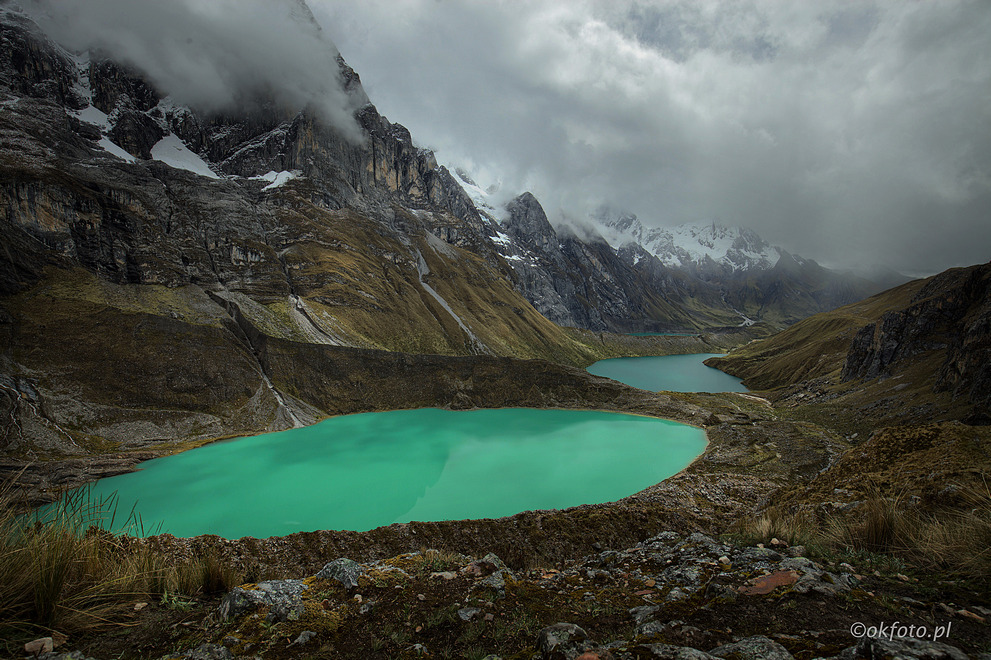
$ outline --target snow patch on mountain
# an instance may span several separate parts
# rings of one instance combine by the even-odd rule
[[[91,105],[79,111],[72,111],[76,117],[85,122],[96,125],[104,131],[109,130],[109,119],[107,114]]]
[[[280,187],[289,181],[300,177],[303,173],[297,169],[290,171],[270,171],[264,175],[249,177],[253,180],[259,180],[268,181],[269,185],[264,186],[261,190],[266,191]]]
[[[107,133],[110,129],[110,120],[107,114],[92,105],[88,105],[84,109],[68,111],[82,121],[97,126],[101,132],[101,138],[98,142],[99,146],[112,155],[130,163],[136,162],[136,158],[107,137]],[[82,98],[91,100],[91,89],[89,77],[90,58],[88,51],[80,54],[69,54],[77,67],[77,79],[74,86],[76,92]]]
[[[189,171],[199,175],[215,179],[222,178],[212,171],[207,164],[201,157],[189,150],[179,137],[170,133],[152,147],[151,152],[153,159],[161,161],[172,167]]]
[[[136,158],[122,148],[117,145],[107,138],[103,137],[98,142],[99,146],[112,155],[129,163],[133,163],[136,162]]]

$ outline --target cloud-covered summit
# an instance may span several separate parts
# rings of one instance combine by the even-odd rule
[[[896,0],[798,2],[693,0],[535,1],[525,3],[418,0],[311,0],[315,14],[357,70],[379,109],[407,125],[418,140],[437,150],[440,161],[466,165],[480,185],[502,177],[504,190],[533,190],[553,217],[578,217],[605,201],[631,210],[647,223],[659,226],[709,220],[750,227],[789,250],[838,266],[881,262],[915,274],[988,260],[991,232],[991,4],[981,0],[910,3]]]
[[[210,111],[230,110],[256,93],[269,94],[296,110],[308,106],[316,108],[324,118],[354,137],[359,133],[352,117],[355,101],[343,91],[336,61],[338,50],[314,19],[304,0],[157,0],[149,2],[132,0],[27,0],[21,4],[57,42],[75,51],[101,50],[141,71],[162,91],[179,103]]]

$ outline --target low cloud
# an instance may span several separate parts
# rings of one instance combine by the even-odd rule
[[[29,0],[23,5],[55,40],[74,51],[99,49],[143,72],[161,92],[171,95],[177,102],[208,111],[225,111],[236,107],[256,93],[270,94],[278,101],[294,109],[312,106],[327,120],[354,138],[359,134],[352,115],[355,102],[343,91],[336,63],[337,49],[320,29],[302,0],[208,0],[156,0],[149,2],[130,0]]]
[[[466,164],[481,186],[501,178],[503,189],[532,190],[553,217],[578,217],[603,202],[635,212],[649,225],[711,220],[753,228],[771,242],[835,267],[882,263],[917,275],[988,260],[991,229],[991,5],[982,0],[909,3],[898,0],[813,2],[671,0],[663,3],[637,0],[509,3],[424,0],[310,0],[315,13],[362,79],[371,99],[383,113],[409,127],[415,139],[437,151],[440,162]]]

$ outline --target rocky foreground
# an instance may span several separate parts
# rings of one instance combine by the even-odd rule
[[[837,561],[809,559],[807,549],[775,540],[766,547],[737,544],[698,533],[687,535],[665,531],[627,550],[607,550],[549,569],[511,570],[493,553],[480,559],[429,550],[362,564],[343,558],[328,562],[313,576],[244,584],[209,602],[137,603],[127,634],[78,641],[83,651],[40,653],[45,660],[94,657],[149,657],[206,659],[323,657],[332,658],[411,657],[618,659],[661,658],[701,660],[712,658],[913,658],[940,659],[991,658],[986,619],[991,613],[981,595],[953,583]]]

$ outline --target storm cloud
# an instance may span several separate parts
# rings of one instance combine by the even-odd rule
[[[360,134],[353,117],[354,105],[362,99],[352,99],[343,91],[336,61],[339,52],[314,21],[304,1],[298,0],[275,2],[268,0],[71,0],[22,0],[22,5],[57,42],[74,51],[100,50],[144,73],[162,93],[168,94],[178,103],[210,111],[230,110],[255,93],[267,94],[297,110],[309,106],[347,134],[357,139]]]
[[[606,1],[459,2],[450,0],[310,0],[317,19],[361,77],[371,99],[391,119],[407,125],[418,142],[436,150],[440,162],[465,166],[483,186],[500,180],[504,190],[535,192],[553,218],[580,217],[603,201],[637,213],[646,224],[665,225],[708,220],[751,227],[773,243],[835,267],[884,263],[914,275],[991,259],[991,5],[981,0],[851,2],[832,0],[818,2]]]

